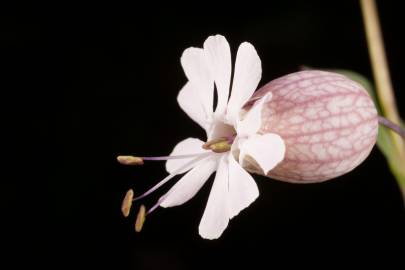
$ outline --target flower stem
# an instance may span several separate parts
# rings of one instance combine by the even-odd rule
[[[369,50],[370,58],[377,90],[382,108],[384,114],[390,117],[392,121],[399,123],[399,117],[396,106],[395,98],[389,72],[380,26],[375,0],[361,0],[362,12]]]
[[[392,124],[399,126],[401,120],[396,106],[395,97],[389,72],[380,25],[376,4],[375,0],[360,0],[360,2],[369,51],[372,69],[376,87],[376,90],[382,113]],[[405,144],[403,139],[398,134],[391,129],[390,135],[396,152],[397,160],[400,164],[405,164]],[[404,181],[398,181],[405,201],[405,187]],[[400,166],[398,169],[401,176],[405,177],[405,166]]]

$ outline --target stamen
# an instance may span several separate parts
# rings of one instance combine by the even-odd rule
[[[195,157],[196,157],[206,154],[204,153],[196,153],[194,154],[177,155],[175,156],[166,156],[148,157],[140,157],[144,160],[151,161],[163,161],[175,159],[185,159]]]
[[[128,217],[131,209],[133,198],[134,193],[132,189],[129,189],[126,194],[122,202],[121,211],[124,216],[124,217]]]
[[[232,143],[233,139],[231,138],[223,137],[221,138],[220,138],[209,141],[202,146],[204,149],[211,150],[216,153],[221,153],[228,152],[231,148]]]
[[[163,196],[159,198],[158,202],[148,210],[147,215],[151,214],[154,210],[158,208],[165,199],[169,196],[170,196],[171,192],[170,191],[164,195]]]
[[[143,198],[147,196],[156,190],[171,179],[182,171],[187,168],[208,156],[213,154],[210,152],[206,153],[204,153],[199,155],[195,158],[185,164],[181,167],[175,170],[170,174],[153,187],[143,194],[133,199],[133,201],[136,201]]]
[[[175,159],[185,159],[199,156],[204,154],[206,153],[197,153],[193,154],[180,155],[172,156],[164,156],[148,157],[128,156],[118,156],[117,158],[118,162],[124,165],[143,165],[145,160],[146,161],[163,161]]]
[[[117,159],[118,162],[124,165],[143,165],[143,158],[134,156],[118,156]]]
[[[211,145],[210,148],[213,152],[217,153],[221,153],[228,152],[231,148],[231,144],[228,143],[228,141],[223,141]]]
[[[226,137],[222,137],[220,138],[214,139],[209,141],[204,144],[203,144],[202,148],[207,150],[211,150],[211,145],[222,142],[227,140],[227,138]]]
[[[163,200],[161,199],[151,208],[150,208],[146,214],[148,215],[154,211],[155,209],[159,207]]]
[[[142,229],[143,225],[145,221],[146,213],[146,209],[144,205],[141,205],[136,219],[135,226],[135,230],[136,232],[140,232]]]

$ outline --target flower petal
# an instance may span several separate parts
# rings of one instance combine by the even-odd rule
[[[250,110],[246,113],[243,119],[244,120],[237,120],[237,134],[242,137],[257,133],[261,127],[262,125],[262,112],[264,104],[265,104],[270,101],[272,97],[272,93],[270,92],[261,98],[262,99],[257,100]]]
[[[272,133],[262,135],[256,134],[251,136],[247,139],[242,142],[239,146],[240,150],[239,163],[243,165],[244,160],[247,155],[254,159],[263,171],[265,175],[272,169],[280,162],[284,159],[285,151],[285,146],[284,142],[280,136]]]
[[[200,190],[203,185],[214,171],[216,170],[218,162],[218,157],[209,157],[199,162],[193,169],[192,169],[183,176],[162,198],[161,201],[162,201],[160,205],[163,207],[171,207],[180,205],[186,202],[192,198]]]
[[[217,106],[215,112],[218,115],[225,113],[229,95],[231,74],[231,56],[230,47],[227,41],[224,36],[218,35],[208,37],[204,44],[204,51],[206,55],[208,66],[211,70],[211,72],[215,81],[218,98]]]
[[[194,121],[199,124],[202,128],[206,129],[209,123],[209,121],[205,112],[203,105],[197,95],[196,90],[191,87],[191,83],[187,82],[185,86],[181,89],[177,97],[177,100],[182,110]]]
[[[187,48],[183,53],[181,58],[181,62],[182,66],[192,88],[196,90],[196,94],[201,103],[206,114],[207,118],[212,116],[213,112],[214,86],[214,82],[211,73],[210,69],[208,68],[207,61],[205,55],[204,50],[199,48]]]
[[[210,239],[215,239],[219,237],[223,232],[226,228],[229,222],[228,201],[228,164],[227,155],[223,155],[220,159],[216,175],[208,200],[204,213],[199,226],[199,233],[203,238]]]
[[[252,95],[256,88],[261,78],[261,72],[262,72],[260,59],[254,47],[249,43],[245,42],[240,45],[238,50],[236,59],[234,76],[233,81],[232,90],[227,109],[227,118],[230,123],[235,124],[240,110],[243,106],[249,99]]]
[[[209,151],[202,148],[202,146],[204,142],[196,138],[187,138],[176,145],[170,155],[171,156],[184,155],[204,153]],[[188,163],[192,158],[185,158],[183,159],[170,159],[166,161],[166,169],[169,174]],[[188,167],[183,170],[177,173],[179,174],[183,173],[191,169],[193,167]]]
[[[259,191],[257,186],[252,176],[247,172],[237,163],[232,154],[228,154],[229,164],[229,193],[228,197],[229,213],[229,217],[230,219],[239,214],[239,212],[250,205],[259,195]]]

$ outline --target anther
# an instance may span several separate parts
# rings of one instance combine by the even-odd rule
[[[222,153],[227,152],[231,149],[231,145],[229,142],[228,138],[219,138],[207,142],[202,146],[204,149],[211,150],[216,153]]]
[[[146,213],[146,209],[144,205],[141,205],[136,219],[135,226],[135,230],[136,232],[140,232],[142,229],[143,225],[145,221]]]
[[[218,153],[222,153],[227,152],[231,149],[231,145],[227,142],[229,141],[222,141],[211,145],[210,148],[213,152]]]
[[[142,158],[141,157],[131,156],[118,156],[117,159],[118,162],[124,165],[143,165],[144,163]]]
[[[129,189],[126,194],[122,202],[121,211],[124,217],[128,217],[131,209],[134,193],[132,189]]]
[[[202,145],[202,148],[207,150],[211,150],[211,145],[221,142],[225,141],[226,139],[225,137],[221,137],[221,138],[214,139],[209,141]]]

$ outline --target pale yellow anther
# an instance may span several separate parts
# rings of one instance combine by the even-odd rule
[[[211,148],[211,145],[221,142],[226,140],[227,139],[222,137],[220,138],[214,139],[209,141],[204,144],[203,144],[202,148],[208,150],[212,149]]]
[[[231,148],[232,145],[229,143],[227,138],[220,138],[216,139],[206,142],[202,147],[207,150],[210,150],[216,153],[223,153],[227,152],[232,149]]]
[[[126,194],[122,202],[121,211],[124,216],[124,217],[128,217],[131,209],[134,193],[132,189],[129,189]]]
[[[213,152],[218,153],[222,153],[227,152],[231,149],[231,145],[226,141],[223,141],[210,145],[210,147],[209,147]]]
[[[118,156],[117,159],[118,162],[124,165],[143,165],[144,163],[142,158],[134,156]]]
[[[207,150],[212,150],[213,152],[220,153],[228,152],[231,148],[231,144],[229,143],[227,138],[219,138],[217,139],[216,139],[206,142],[202,147]]]
[[[144,205],[141,205],[136,219],[135,226],[135,230],[136,232],[140,232],[142,229],[143,225],[145,221],[146,213],[146,209]]]

